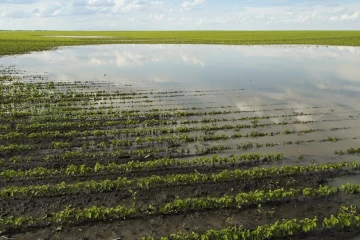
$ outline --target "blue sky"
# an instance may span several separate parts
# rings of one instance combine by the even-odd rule
[[[0,29],[35,29],[76,30],[198,30],[208,30],[212,29],[223,30],[278,30],[294,29],[298,30],[307,29],[355,29],[360,30],[360,0],[315,0],[311,1],[287,0],[168,0],[67,0],[60,1],[54,0],[0,0]]]

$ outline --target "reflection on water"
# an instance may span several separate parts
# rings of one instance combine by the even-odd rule
[[[66,80],[111,81],[117,84],[130,84],[141,87],[149,85],[157,89],[182,88],[211,89],[241,89],[262,91],[260,100],[256,94],[250,101],[256,104],[269,100],[300,102],[298,104],[344,104],[349,107],[357,108],[356,100],[359,96],[360,86],[360,48],[352,47],[279,46],[233,46],[199,45],[104,45],[100,46],[86,46],[70,48],[62,48],[58,50],[24,55],[20,56],[1,58],[0,64],[5,66],[14,64],[32,73],[36,72],[40,73],[47,72],[54,74],[58,80]],[[243,104],[239,98],[238,104]]]
[[[250,113],[241,113],[241,117],[246,116],[254,117],[291,115],[295,112],[300,114],[289,118],[271,118],[260,122],[277,124],[286,121],[314,121],[314,124],[294,124],[286,126],[280,125],[264,128],[265,132],[283,131],[287,128],[294,131],[319,128],[326,130],[301,136],[296,135],[283,135],[276,138],[269,137],[247,140],[229,139],[220,143],[236,146],[240,142],[278,143],[278,147],[262,151],[283,151],[286,156],[297,156],[301,154],[312,156],[312,161],[336,161],[334,150],[355,147],[359,144],[360,131],[359,127],[360,71],[360,48],[352,47],[279,46],[229,46],[207,45],[102,45],[100,46],[86,46],[67,48],[12,57],[0,58],[0,65],[4,67],[14,65],[30,74],[39,74],[48,73],[52,75],[51,80],[58,81],[109,81],[123,89],[154,91],[183,90],[192,91],[192,95],[187,94],[174,98],[153,98],[152,106],[163,108],[177,107],[182,108],[199,107],[209,111],[208,107],[218,108],[222,106],[230,106],[229,110],[251,111],[256,110],[274,110],[269,112],[261,111]],[[299,145],[283,144],[291,142],[295,143],[299,139],[313,142]],[[342,140],[335,143],[321,141],[334,136]],[[333,131],[328,129],[346,126],[346,130]],[[206,95],[196,96],[196,91],[208,91]],[[239,118],[239,114],[215,117]],[[246,133],[254,130],[250,129],[242,131]],[[193,117],[190,119],[200,119],[203,117]],[[309,114],[302,117],[301,112]],[[130,107],[141,107],[134,104]]]

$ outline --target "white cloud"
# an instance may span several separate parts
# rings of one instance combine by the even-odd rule
[[[27,4],[36,2],[39,0],[0,0],[0,4],[4,3],[13,4]]]
[[[339,19],[339,17],[337,16],[333,16],[328,19],[331,21],[338,21]]]
[[[359,19],[360,17],[360,10],[350,15],[349,14],[345,14],[340,17],[340,20],[350,20]]]
[[[205,0],[194,0],[190,1],[187,1],[183,2],[182,7],[184,9],[189,10],[200,7],[201,6],[205,4]]]
[[[0,17],[4,21],[0,21],[0,29],[35,29],[104,30],[172,30],[221,29],[226,30],[291,29],[360,29],[360,9],[360,2],[345,0],[331,0],[332,5],[326,5],[316,2],[300,2],[285,0],[256,1],[252,0],[227,2],[229,1],[187,0],[173,0],[169,1],[157,0],[74,0],[64,1],[56,0],[52,1],[42,0],[0,0]]]
[[[154,19],[158,21],[163,21],[165,18],[164,14],[150,14],[150,18]]]
[[[129,12],[144,9],[149,8],[147,9],[157,8],[161,7],[163,4],[164,3],[160,1],[140,0],[112,0],[114,3],[114,8],[115,12]]]

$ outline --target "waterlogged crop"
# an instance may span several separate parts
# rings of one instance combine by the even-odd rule
[[[353,170],[359,170],[359,163],[345,163],[318,165],[296,167],[266,168],[254,168],[250,170],[238,170],[230,171],[226,170],[216,173],[208,175],[199,173],[183,174],[171,174],[163,176],[155,175],[148,177],[139,178],[132,180],[125,177],[120,177],[114,180],[92,181],[88,181],[73,183],[67,183],[63,182],[55,185],[32,185],[20,187],[18,186],[12,186],[0,189],[0,197],[5,198],[24,198],[36,196],[49,196],[70,195],[88,193],[94,193],[114,191],[125,190],[148,189],[159,187],[163,187],[187,185],[194,185],[204,183],[217,183],[225,181],[248,181],[252,179],[259,179],[269,177],[282,176],[286,176],[298,174],[319,174],[328,172],[339,173],[340,170],[352,167]],[[352,185],[346,185],[345,191],[351,193],[357,193],[356,188]],[[312,191],[309,192],[304,194],[310,195]],[[353,188],[355,190],[349,190]]]
[[[63,175],[70,176],[74,176],[79,175],[84,176],[93,173],[122,173],[137,171],[146,171],[161,168],[167,168],[172,167],[172,168],[184,166],[200,166],[212,164],[212,165],[219,164],[233,164],[246,161],[259,163],[261,161],[272,161],[279,160],[283,157],[283,153],[273,154],[249,153],[241,155],[229,157],[219,157],[216,155],[210,158],[204,157],[185,160],[178,160],[167,158],[143,162],[137,161],[131,161],[125,164],[118,164],[114,162],[104,165],[97,162],[93,167],[84,165],[70,165],[65,168],[56,169],[52,169],[41,167],[23,171],[19,170],[8,170],[0,172],[0,176],[7,180],[16,178],[25,179],[33,178],[54,177]]]
[[[345,151],[341,150],[337,150],[336,149],[335,154],[340,155],[344,155],[345,153],[348,154],[356,154],[360,153],[360,148],[350,148]]]
[[[350,228],[359,229],[360,225],[359,221],[360,217],[357,213],[356,206],[342,206],[338,215],[332,215],[328,218],[326,218],[322,221],[316,217],[300,219],[282,219],[270,224],[261,225],[253,229],[247,229],[242,226],[229,227],[224,229],[218,230],[212,229],[202,233],[198,233],[194,232],[190,233],[176,233],[169,236],[158,238],[162,240],[191,239],[195,240],[212,239],[246,239],[263,240],[267,239],[290,238],[296,234],[307,233],[317,230],[322,230],[326,229],[337,230],[339,229],[344,230]],[[149,237],[143,237],[142,240],[154,240],[157,238]],[[354,211],[348,212],[344,212],[343,209],[351,209]]]
[[[173,201],[160,206],[150,205],[144,208],[135,208],[134,206],[128,207],[121,205],[111,208],[95,206],[90,208],[80,209],[69,207],[62,211],[50,215],[38,218],[29,217],[25,218],[8,217],[4,219],[0,219],[0,230],[5,230],[37,226],[42,226],[50,224],[61,224],[69,222],[78,223],[86,221],[111,220],[132,217],[136,217],[144,215],[164,214],[166,215],[175,213],[218,208],[228,208],[235,204],[238,208],[245,206],[255,205],[261,202],[270,201],[292,199],[302,196],[307,197],[322,197],[331,195],[337,193],[340,189],[323,186],[317,189],[306,188],[304,189],[293,189],[287,190],[281,189],[271,190],[267,192],[262,191],[258,191],[246,193],[240,193],[234,197],[225,195],[218,198],[211,197],[201,198],[191,198],[183,199],[177,198]],[[324,219],[323,225],[329,228],[335,225],[346,226],[350,226],[351,215],[347,213],[340,213],[338,216],[339,221],[334,221],[335,216],[331,216],[330,220]],[[305,221],[307,231],[311,230],[311,226],[315,227],[313,222]],[[341,224],[345,215],[349,218],[346,224]],[[351,213],[354,214],[357,210],[351,206]],[[343,207],[343,211],[349,208]]]
[[[89,224],[94,226],[91,231],[100,239],[107,238],[108,223],[112,222],[126,239],[139,239],[144,232],[153,233],[155,239],[277,239],[313,235],[322,237],[322,230],[330,231],[336,237],[339,232],[356,230],[358,218],[356,206],[342,206],[338,212],[334,207],[337,203],[349,198],[356,202],[359,197],[360,187],[356,184],[345,184],[339,187],[330,187],[325,184],[332,178],[359,174],[360,165],[359,161],[347,161],[346,156],[319,164],[314,164],[317,159],[306,150],[322,146],[325,150],[336,148],[340,140],[352,139],[356,136],[342,137],[342,130],[351,128],[346,125],[336,126],[344,121],[359,121],[356,115],[322,106],[291,107],[285,102],[274,102],[262,104],[220,104],[211,98],[229,94],[240,97],[249,89],[158,89],[145,85],[140,87],[132,84],[112,83],[108,81],[54,81],[52,74],[30,74],[11,66],[0,66],[0,233],[13,235],[19,238],[37,238],[33,234],[40,231],[46,235],[56,229],[56,237],[63,239],[75,237],[65,229],[75,226],[78,230]],[[175,226],[171,219],[181,219],[182,224],[176,227],[183,230],[172,235],[168,226]],[[338,155],[357,154],[359,149],[337,150]],[[309,212],[309,208],[315,200],[317,211]],[[209,229],[207,220],[212,218],[214,229]],[[331,128],[321,127],[326,122],[331,122]],[[290,219],[281,219],[285,210]],[[344,114],[345,118],[332,116],[338,113]],[[75,238],[84,238],[80,230]],[[243,219],[244,227],[235,219]]]

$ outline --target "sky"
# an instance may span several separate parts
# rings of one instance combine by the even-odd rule
[[[329,30],[360,30],[360,0],[271,0],[65,0],[61,1],[55,0],[0,0],[0,29],[19,30],[292,30],[314,30],[318,29]]]

